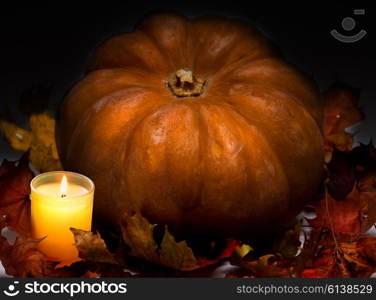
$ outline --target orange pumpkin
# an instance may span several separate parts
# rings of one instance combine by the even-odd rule
[[[260,32],[244,22],[222,17],[204,17],[191,20],[179,15],[166,14],[150,16],[132,32],[118,35],[107,40],[98,48],[92,58],[87,76],[72,89],[63,103],[58,128],[58,144],[63,164],[67,170],[77,171],[91,177],[96,185],[95,216],[107,222],[116,222],[124,212],[139,211],[152,222],[168,225],[175,234],[245,237],[275,229],[295,216],[312,196],[321,181],[323,160],[321,127],[322,107],[318,93],[311,81],[286,63]]]

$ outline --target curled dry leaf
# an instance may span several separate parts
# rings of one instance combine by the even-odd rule
[[[280,257],[273,254],[266,254],[254,259],[248,260],[246,256],[235,264],[240,269],[233,271],[229,272],[226,276],[231,278],[242,277],[265,277],[284,278],[295,277],[295,266],[291,265],[290,261],[284,259]]]
[[[154,231],[156,227],[156,224],[150,224],[139,212],[132,215],[125,215],[121,224],[122,233],[124,242],[131,248],[129,254],[156,264],[168,267],[176,270],[185,271],[191,271],[215,263],[224,258],[230,256],[234,249],[238,247],[239,243],[233,240],[227,240],[223,251],[214,259],[201,258],[196,258],[192,250],[185,241],[181,241],[177,242],[166,226],[164,229],[163,237],[159,245],[154,238]]]
[[[368,203],[361,197],[358,189],[357,189],[355,185],[353,191],[343,200],[337,201],[326,192],[316,209],[316,218],[308,221],[310,225],[317,228],[320,227],[325,227],[333,231],[336,237],[340,241],[353,241],[362,233],[370,228],[365,228],[367,223],[364,217],[368,210]]]
[[[27,158],[25,156],[18,162],[10,162],[6,160],[3,161],[0,167],[0,214],[6,216],[7,225],[13,230],[25,236],[29,236],[31,231],[30,228],[30,202],[29,198],[30,190],[30,182],[33,176],[33,174],[29,167]]]
[[[23,92],[20,99],[20,110],[27,118],[30,131],[18,126],[13,122],[11,114],[9,110],[0,118],[0,129],[4,134],[11,147],[15,150],[24,152],[28,151],[29,158],[34,168],[42,172],[57,170],[61,170],[62,168],[58,154],[55,139],[55,119],[50,113],[48,109],[49,102],[52,89],[51,87],[39,87],[30,89]]]
[[[22,128],[19,127],[13,123],[6,120],[0,120],[0,128],[3,132],[10,146],[15,150],[25,152],[29,149],[33,138],[31,132]]]
[[[349,243],[341,243],[325,249],[313,260],[312,266],[306,268],[301,272],[301,277],[306,278],[318,278],[341,277],[370,277],[376,270],[376,259],[375,255],[376,251],[376,237],[366,236],[359,239],[358,241]]]
[[[34,239],[30,238],[26,238],[21,236],[16,239],[14,245],[6,244],[7,243],[6,239],[2,240],[2,244],[1,248],[0,259],[7,274],[17,277],[44,277],[49,273],[50,267],[48,263],[45,258],[44,254],[37,249],[37,244],[41,241]]]
[[[105,242],[101,237],[99,233],[95,234],[91,232],[73,228],[71,228],[75,240],[75,244],[79,252],[79,256],[83,261],[88,270],[82,277],[133,277],[129,272],[124,271],[124,258],[110,252]]]
[[[55,120],[46,110],[45,112],[31,115],[29,118],[30,131],[19,127],[13,123],[4,120],[0,120],[0,128],[4,133],[6,138],[13,149],[20,151],[28,151],[30,161],[35,168],[41,172],[56,170],[61,170],[62,168],[59,158],[55,141]]]
[[[122,224],[122,233],[124,242],[131,248],[130,255],[144,259],[150,262],[172,268],[174,269],[187,271],[198,268],[199,266],[191,248],[187,246],[186,241],[176,242],[174,238],[166,228],[160,247],[154,239],[154,229],[157,224],[151,224],[143,217],[138,213],[131,215],[125,215]]]
[[[104,240],[101,238],[99,233],[95,234],[90,231],[81,230],[81,229],[70,228],[74,236],[76,246],[79,252],[79,257],[88,262],[95,263],[99,263],[118,264],[117,260],[116,260],[114,255],[108,250]]]
[[[29,124],[31,131],[33,135],[33,139],[30,146],[30,154],[29,158],[34,167],[41,172],[51,171],[56,170],[61,170],[62,166],[59,157],[55,140],[55,120],[48,112],[44,112],[39,114],[31,115],[29,119]]]
[[[325,141],[324,145],[325,153],[325,161],[328,162],[331,160],[333,148],[335,148],[341,151],[350,151],[353,146],[353,136],[344,130],[348,127],[354,125],[363,119],[363,113],[358,109],[359,92],[352,88],[345,86],[336,85],[332,87],[324,93],[324,131]]]
[[[332,161],[328,165],[328,179],[325,184],[326,189],[320,202],[315,204],[316,219],[308,220],[309,224],[314,227],[326,227],[333,231],[339,242],[356,240],[360,235],[368,230],[376,221],[376,151],[374,146],[370,143],[369,145],[361,145],[346,153],[334,149]]]

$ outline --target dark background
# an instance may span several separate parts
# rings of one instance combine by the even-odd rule
[[[72,85],[83,77],[88,57],[93,50],[101,41],[115,33],[129,31],[140,19],[154,11],[178,11],[190,16],[209,14],[219,14],[239,17],[250,20],[269,36],[282,50],[288,60],[313,77],[321,90],[325,90],[335,82],[340,81],[361,89],[360,104],[365,112],[367,119],[355,129],[359,132],[356,137],[357,141],[368,142],[372,135],[376,136],[376,64],[376,14],[374,9],[357,1],[347,5],[330,2],[302,1],[298,4],[277,5],[272,1],[263,1],[261,6],[254,1],[239,2],[230,0],[225,4],[214,2],[170,1],[150,3],[135,0],[131,2],[123,1],[116,5],[106,0],[96,4],[92,1],[82,5],[51,1],[49,5],[27,4],[16,2],[10,6],[2,5],[0,13],[0,110],[4,110],[5,105],[9,105],[14,118],[21,124],[25,124],[25,120],[17,109],[18,99],[24,90],[41,84],[54,86],[51,107],[56,108]],[[332,29],[351,35],[356,33],[361,29],[365,29],[368,33],[362,40],[352,44],[340,43],[329,34]],[[10,150],[5,141],[0,139],[0,157],[15,158],[20,155]],[[343,17],[354,17],[357,25],[354,30],[347,32],[340,27]],[[366,12],[365,16],[353,16],[353,9],[365,8]]]

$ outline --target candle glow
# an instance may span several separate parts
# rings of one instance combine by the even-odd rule
[[[92,210],[93,204],[94,184],[90,179],[82,175],[70,172],[57,171],[41,174],[34,178],[31,183],[31,212],[32,234],[34,238],[43,239],[38,245],[38,249],[44,253],[51,259],[59,261],[70,262],[78,260],[78,252],[74,244],[74,238],[70,229],[71,227],[88,231],[91,231]]]

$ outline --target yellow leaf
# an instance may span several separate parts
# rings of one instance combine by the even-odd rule
[[[0,128],[4,133],[11,147],[16,150],[25,152],[29,150],[29,158],[32,165],[41,172],[57,170],[61,170],[62,168],[57,149],[55,139],[55,119],[46,111],[42,113],[32,114],[29,118],[30,131],[23,129],[12,123],[4,120],[0,120]]]
[[[154,239],[154,232],[155,224],[151,224],[143,217],[138,213],[131,215],[126,214],[123,218],[122,231],[124,242],[131,248],[130,255],[144,259],[150,262],[168,267],[174,269],[184,271],[194,270],[200,267],[194,255],[192,250],[185,241],[176,242],[175,238],[171,234],[165,226],[165,231],[159,248],[158,245]]]
[[[11,147],[15,150],[24,152],[28,150],[30,147],[32,139],[33,138],[31,132],[21,128],[14,124],[5,120],[0,120],[0,128],[3,132]]]

